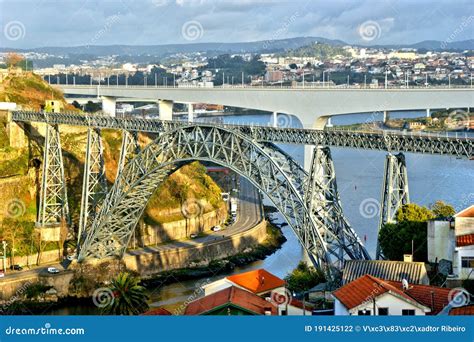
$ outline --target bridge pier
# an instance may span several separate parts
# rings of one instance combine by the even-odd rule
[[[100,129],[94,128],[89,128],[87,136],[86,154],[85,158],[81,205],[80,218],[78,234],[78,246],[83,236],[83,235],[87,233],[96,215],[98,209],[103,199],[107,193],[107,183],[105,173],[103,147],[101,139],[101,133]]]
[[[407,171],[405,157],[403,153],[400,153],[396,155],[389,153],[386,157],[381,199],[380,216],[378,231],[378,235],[383,225],[395,221],[395,215],[399,208],[409,203],[409,193]],[[380,248],[379,241],[377,238],[376,259],[384,259]]]
[[[386,123],[387,122],[389,118],[389,114],[388,111],[383,111],[383,123]]]
[[[277,112],[273,112],[272,115],[272,127],[273,127],[277,128],[278,126],[278,114]]]
[[[101,96],[102,104],[102,111],[107,114],[113,117],[117,116],[116,115],[116,99],[115,97],[105,96]]]
[[[138,143],[138,132],[132,131],[122,130],[122,142],[118,167],[117,174],[117,178],[121,174],[125,166],[134,156],[140,152],[140,147]]]
[[[426,110],[426,117],[429,118],[431,117],[431,113],[429,108],[427,109]]]
[[[39,208],[37,218],[36,226],[41,228],[46,227],[54,227],[64,223],[70,224],[70,220],[63,160],[59,130],[57,125],[46,124],[45,142],[43,155],[42,176],[40,198]]]
[[[329,266],[334,267],[338,270],[342,269],[344,261],[348,256],[351,259],[371,259],[368,253],[344,216],[337,187],[336,176],[334,165],[329,147],[316,146],[313,152],[311,166],[308,176],[308,180],[304,194],[304,199],[307,207],[311,214],[316,226],[327,246],[328,251],[332,254],[328,258],[331,262]]]
[[[159,100],[158,104],[159,106],[159,119],[162,120],[172,120],[173,114],[173,101],[165,100]]]
[[[188,122],[194,122],[194,110],[193,103],[189,103],[187,104],[188,108]]]

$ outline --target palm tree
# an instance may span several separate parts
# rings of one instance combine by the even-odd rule
[[[112,282],[110,288],[113,294],[113,300],[111,300],[109,304],[102,309],[103,313],[115,315],[136,315],[145,312],[149,307],[147,303],[148,297],[143,286],[138,285],[139,281],[139,278],[133,276],[128,273],[121,272]]]

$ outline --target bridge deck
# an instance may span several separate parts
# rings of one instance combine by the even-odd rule
[[[312,145],[317,145],[388,151],[393,152],[404,152],[445,155],[474,158],[474,138],[466,136],[454,136],[414,133],[404,134],[396,132],[377,132],[334,130],[324,130],[293,128],[279,128],[263,126],[229,125],[194,123],[190,123],[182,121],[165,121],[153,119],[112,117],[103,115],[86,115],[79,113],[52,113],[21,111],[13,111],[12,120],[19,122],[42,122],[57,125],[67,125],[127,130],[152,133],[160,133],[183,125],[211,125],[225,127],[229,129],[238,130],[258,141],[267,142]]]

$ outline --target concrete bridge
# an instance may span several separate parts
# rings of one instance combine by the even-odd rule
[[[124,98],[154,99],[160,104],[161,119],[172,119],[172,103],[209,103],[267,111],[275,113],[283,113],[296,115],[302,123],[305,128],[324,128],[330,117],[336,115],[373,112],[381,112],[409,110],[426,110],[428,117],[431,109],[453,109],[474,107],[474,88],[421,88],[403,89],[399,88],[379,89],[344,88],[305,88],[251,87],[231,86],[207,88],[203,87],[166,87],[144,86],[70,85],[55,85],[67,95],[80,95],[101,97],[103,102],[103,110],[109,114],[114,114],[117,99]],[[192,117],[192,106],[190,106],[190,117]]]

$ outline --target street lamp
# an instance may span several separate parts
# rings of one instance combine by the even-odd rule
[[[3,250],[3,271],[5,274],[6,270],[6,251],[7,243],[4,239],[2,242]]]

